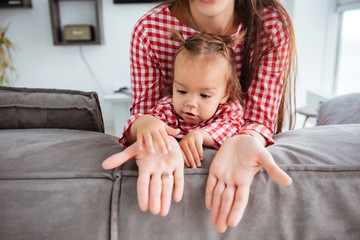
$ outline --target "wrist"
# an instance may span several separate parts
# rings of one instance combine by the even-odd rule
[[[241,132],[237,132],[231,136],[233,137],[239,135],[245,135],[253,137],[255,136],[251,133],[246,131],[239,131]]]
[[[256,140],[264,146],[266,146],[268,142],[266,138],[264,136],[257,132],[252,130],[247,130],[245,131],[241,131],[236,133],[231,137],[241,137],[239,136],[246,138],[244,137]]]
[[[137,137],[138,131],[144,128],[146,129],[147,128],[143,126],[152,121],[152,119],[156,119],[155,117],[149,114],[139,114],[129,127],[125,133],[125,135],[127,142],[131,144],[135,142],[137,139]]]
[[[212,147],[216,146],[217,143],[216,142],[208,132],[202,129],[198,129],[188,133],[191,134],[191,133],[198,136],[202,139],[203,145],[204,146],[208,147]]]

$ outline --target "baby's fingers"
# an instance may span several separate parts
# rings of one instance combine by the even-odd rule
[[[160,133],[163,140],[164,140],[166,147],[168,151],[171,151],[172,148],[170,143],[169,140],[169,134],[165,131],[161,131]]]
[[[140,151],[144,150],[145,146],[144,138],[143,134],[139,134],[138,132],[136,139],[137,144],[138,142],[138,147]]]
[[[184,159],[184,164],[186,167],[190,167],[190,165],[186,157],[186,156],[182,150],[183,161]]]
[[[192,168],[196,168],[196,163],[194,159],[193,155],[190,149],[188,144],[183,144],[181,145],[182,149],[183,153],[184,152],[186,160],[187,158],[188,165],[192,167]]]
[[[154,148],[153,141],[151,133],[146,133],[148,134],[145,134],[144,138],[144,142],[145,146],[149,149],[149,151],[153,153],[155,151]]]
[[[202,160],[203,158],[203,143],[200,141],[196,141],[195,143],[197,151],[199,158],[199,160]]]
[[[169,138],[165,131],[158,131],[153,134],[153,137],[155,141],[163,152],[163,153],[167,154],[169,149],[169,152],[171,149],[169,141]]]
[[[201,160],[200,155],[198,151],[198,147],[196,145],[196,141],[194,142],[193,143],[189,145],[190,150],[194,160],[197,167],[201,167]]]

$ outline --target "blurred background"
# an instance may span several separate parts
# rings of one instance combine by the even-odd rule
[[[156,5],[155,3],[134,3],[116,3],[112,0],[22,0],[13,2],[30,2],[30,7],[6,7],[0,5],[0,27],[10,26],[6,34],[15,46],[13,61],[18,77],[11,82],[11,86],[35,88],[56,88],[98,92],[102,108],[106,132],[117,135],[128,115],[129,97],[124,96],[119,99],[113,93],[121,87],[130,87],[129,48],[131,32],[136,21],[145,13]],[[294,25],[297,45],[299,65],[297,83],[297,108],[305,106],[316,108],[319,101],[352,92],[360,92],[360,0],[282,0],[291,16]],[[93,26],[96,33],[101,35],[103,41],[86,44],[64,44],[63,40],[59,38],[56,46],[54,39],[54,19],[61,32],[65,25],[84,24]],[[299,113],[296,127],[303,127],[304,115]],[[11,2],[7,0],[1,0],[0,4]]]

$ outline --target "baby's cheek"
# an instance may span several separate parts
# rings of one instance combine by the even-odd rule
[[[207,120],[213,117],[213,115],[217,112],[215,111],[219,108],[218,107],[217,105],[213,103],[214,104],[210,104],[204,105],[203,109],[200,111],[202,111],[202,115],[204,119],[202,120]]]

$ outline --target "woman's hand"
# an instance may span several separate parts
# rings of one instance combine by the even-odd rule
[[[164,153],[171,150],[171,145],[169,141],[168,135],[176,135],[181,131],[178,129],[174,129],[170,127],[165,123],[161,120],[151,115],[143,115],[136,119],[130,128],[130,137],[128,133],[126,135],[128,142],[133,142],[137,141],[139,146],[140,151],[146,148],[151,152],[155,152],[154,147],[156,141],[157,144]],[[133,136],[136,136],[135,140]]]
[[[225,232],[228,226],[235,227],[240,221],[247,205],[251,184],[256,173],[262,165],[271,177],[277,182],[284,185],[290,185],[293,181],[284,171],[279,168],[266,148],[254,137],[243,135],[240,135],[227,139],[216,154],[210,167],[205,196],[206,207],[211,210],[211,219],[212,223],[220,233]]]
[[[138,203],[141,210],[144,211],[150,210],[154,215],[160,214],[162,216],[166,216],[170,210],[172,192],[174,192],[173,200],[178,203],[182,198],[184,187],[184,167],[182,153],[178,143],[172,136],[167,136],[169,144],[171,148],[168,153],[164,153],[158,144],[154,143],[154,151],[152,152],[147,148],[140,149],[137,141],[120,153],[112,155],[104,161],[102,165],[104,169],[112,169],[117,167],[129,160],[135,158],[139,170],[139,174],[137,184]]]

